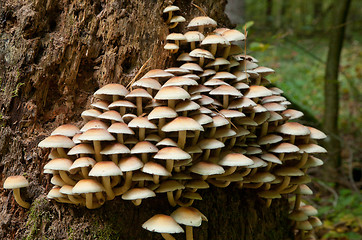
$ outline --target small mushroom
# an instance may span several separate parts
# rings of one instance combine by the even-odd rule
[[[19,205],[25,208],[29,208],[30,206],[30,204],[22,199],[20,193],[20,188],[27,187],[29,186],[29,184],[25,177],[21,176],[10,176],[5,180],[4,185],[3,184],[4,189],[13,189],[13,194],[16,201]]]

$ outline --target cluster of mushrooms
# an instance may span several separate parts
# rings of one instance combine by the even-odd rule
[[[144,199],[166,194],[170,205],[178,208],[169,216],[160,213],[143,224],[144,229],[161,233],[164,239],[175,239],[169,234],[185,232],[179,224],[186,225],[186,240],[193,239],[192,227],[200,226],[202,221],[207,219],[201,212],[191,206],[195,200],[203,200],[198,190],[209,188],[210,184],[223,189],[233,183],[240,188],[254,189],[260,198],[265,199],[265,204],[269,207],[273,199],[285,196],[290,198],[290,211],[289,218],[293,221],[298,239],[314,239],[312,229],[322,224],[316,216],[317,210],[301,201],[301,196],[313,194],[307,185],[311,180],[307,173],[308,168],[320,166],[324,163],[313,155],[327,152],[323,147],[317,145],[317,140],[325,138],[325,134],[315,128],[304,126],[294,120],[304,116],[302,112],[287,108],[290,103],[282,95],[283,91],[275,87],[268,88],[269,81],[264,77],[275,72],[270,68],[259,66],[257,59],[244,53],[240,46],[245,39],[244,34],[234,29],[216,28],[217,24],[213,19],[203,16],[192,19],[186,28],[191,29],[184,34],[171,32],[164,47],[174,53],[178,52],[177,61],[179,66],[166,69],[152,69],[137,81],[131,83],[129,89],[120,84],[108,84],[94,93],[94,101],[89,109],[81,113],[85,123],[81,129],[71,124],[62,125],[53,131],[50,136],[39,143],[39,147],[52,149],[49,162],[44,166],[44,172],[52,175],[51,182],[54,186],[46,197],[62,203],[83,205],[90,209],[99,208],[107,201],[119,196],[126,200],[131,200],[137,207]],[[169,6],[164,11],[169,17],[170,28],[175,27],[180,16],[171,16],[180,9],[175,6]],[[21,198],[18,190],[17,198],[23,207],[30,207]],[[3,187],[9,188],[12,181],[7,179]],[[26,183],[14,183],[23,187]]]

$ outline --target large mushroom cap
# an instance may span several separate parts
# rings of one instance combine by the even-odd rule
[[[198,122],[191,118],[187,117],[179,117],[166,124],[163,128],[162,126],[162,131],[167,132],[179,131],[190,130],[194,131],[199,130],[197,131],[201,131],[205,130],[203,128]]]
[[[189,28],[201,26],[210,26],[214,27],[217,26],[217,22],[209,17],[205,16],[200,16],[192,19],[187,26],[187,28]]]
[[[80,133],[80,132],[79,128],[71,124],[65,124],[56,128],[51,134],[52,135],[61,135],[69,137],[73,137],[75,134]]]
[[[122,175],[122,172],[118,166],[112,161],[100,161],[102,162],[97,162],[93,167],[91,171],[89,172],[89,176],[113,176]]]
[[[5,181],[3,186],[5,190],[6,189],[11,189],[27,187],[30,185],[24,176],[9,176]]]
[[[172,219],[173,217],[177,223],[182,224],[187,226],[191,226],[198,227],[201,225],[203,219],[202,218],[203,214],[202,214],[196,209],[192,207],[180,207],[174,211],[171,215]]]
[[[157,214],[145,222],[142,226],[143,228],[153,232],[164,233],[181,233],[185,231],[183,230],[172,217],[165,215],[161,214]]]
[[[78,181],[76,185],[73,188],[72,192],[75,194],[89,193],[93,193],[105,191],[105,190],[102,184],[93,179],[83,179],[79,181]]]
[[[50,136],[41,141],[38,145],[38,147],[45,148],[72,148],[75,144],[71,139],[65,136],[59,135],[53,135],[51,136]]]
[[[128,91],[123,85],[119,84],[108,84],[99,89],[94,93],[94,96],[101,98],[102,98],[102,95],[113,95],[124,96],[128,94]]]
[[[82,141],[111,141],[115,140],[115,137],[108,132],[107,130],[103,129],[89,129],[81,135],[78,139]]]

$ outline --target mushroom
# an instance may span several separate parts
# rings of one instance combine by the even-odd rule
[[[15,200],[18,204],[24,208],[29,208],[30,206],[30,204],[22,199],[20,192],[20,188],[27,187],[29,186],[29,184],[25,177],[21,176],[10,176],[5,180],[4,185],[3,184],[4,189],[13,189],[13,193]]]
[[[170,21],[172,18],[173,12],[178,11],[180,11],[180,8],[176,6],[172,5],[169,5],[171,6],[166,6],[168,7],[164,8],[163,12],[164,14],[168,14],[168,19],[167,17],[166,23],[170,23]]]
[[[102,192],[105,191],[105,190],[102,184],[93,179],[82,179],[73,187],[72,192],[75,194],[85,194],[86,196],[86,207],[89,209],[93,209],[98,208],[104,203],[103,196]],[[95,193],[97,197],[98,201],[96,202],[93,201],[93,193]]]
[[[132,200],[135,206],[139,206],[142,202],[142,198],[143,199],[151,197],[155,197],[156,195],[153,191],[147,188],[135,188],[131,189],[122,195],[122,199],[127,200]]]
[[[142,226],[145,229],[150,231],[155,232],[161,233],[162,237],[166,240],[174,240],[176,239],[169,234],[174,233],[183,233],[184,231],[177,223],[172,217],[165,215],[161,214],[157,214],[145,222]]]

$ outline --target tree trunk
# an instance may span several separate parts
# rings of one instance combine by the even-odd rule
[[[266,17],[266,26],[271,27],[273,26],[273,18],[272,14],[273,8],[273,0],[267,0],[266,3],[266,13],[265,11]]]
[[[327,170],[329,176],[336,176],[330,173],[330,171],[336,171],[340,173],[341,161],[341,144],[338,127],[339,103],[339,85],[338,80],[340,57],[343,44],[345,30],[345,26],[349,8],[351,0],[346,0],[340,1],[338,0],[334,2],[334,21],[330,33],[330,37],[329,48],[326,67],[325,78],[325,89],[324,93],[325,97],[324,124],[325,133],[330,137],[326,141],[326,147],[328,151],[328,160],[327,165],[330,169]]]
[[[32,205],[28,211],[20,207],[14,202],[11,191],[0,191],[0,239],[161,239],[159,234],[151,233],[141,228],[142,223],[157,213],[170,214],[174,209],[167,204],[164,196],[146,201],[139,207],[118,198],[108,202],[99,209],[93,210],[62,204],[47,200],[46,195],[51,188],[49,175],[43,173],[43,167],[47,161],[48,150],[38,149],[37,144],[59,125],[70,122],[78,126],[82,124],[80,113],[89,107],[94,91],[107,83],[128,83],[150,57],[149,68],[165,68],[175,63],[174,59],[163,47],[169,30],[162,16],[162,9],[168,4],[163,1],[123,0],[116,1],[54,0],[27,1],[0,1],[0,75],[1,79],[0,106],[1,111],[0,120],[0,185],[4,183],[5,178],[12,175],[25,175],[31,186],[21,192]],[[204,199],[194,205],[209,218],[209,223],[203,223],[201,228],[195,230],[195,239],[292,239],[291,231],[287,216],[288,202],[284,199],[274,201],[269,209],[264,206],[263,201],[252,191],[241,191],[233,187],[222,189],[211,189],[200,192]],[[201,0],[193,2],[203,8],[209,16],[217,20],[220,26],[230,25],[223,11],[226,1]],[[190,0],[181,0],[176,2],[187,21],[202,13],[192,5]],[[185,32],[184,23],[178,30]],[[184,239],[184,235],[178,234],[177,239]]]

